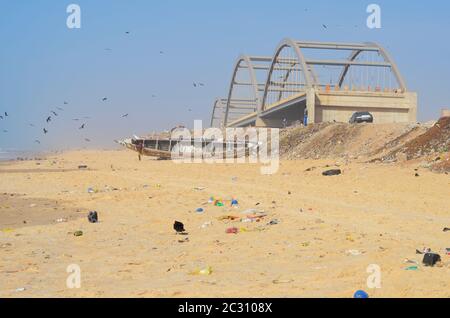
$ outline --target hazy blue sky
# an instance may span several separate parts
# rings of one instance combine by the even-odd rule
[[[112,146],[114,139],[155,130],[167,129],[181,123],[191,126],[194,119],[209,120],[213,99],[226,95],[233,64],[238,54],[272,55],[279,42],[286,36],[301,40],[330,41],[376,41],[388,48],[400,67],[410,89],[419,91],[419,119],[423,121],[437,118],[441,107],[450,106],[450,40],[450,5],[448,1],[369,1],[229,0],[34,0],[0,0],[0,114],[6,111],[11,115],[5,120],[0,120],[0,148],[48,150],[57,148]],[[371,30],[366,27],[366,6],[372,2],[382,6],[382,30]],[[66,7],[72,3],[80,4],[82,11],[82,29],[71,30],[66,27]],[[44,119],[58,106],[66,110],[47,125]],[[79,130],[80,122],[72,122],[72,118],[90,116],[85,130]],[[206,83],[206,87],[194,89],[193,81]],[[47,127],[50,132],[44,137],[42,127]],[[93,140],[90,144],[84,142],[84,137]],[[41,140],[41,145],[34,144],[35,139]],[[129,112],[129,119],[120,117]],[[100,101],[106,95],[108,102]],[[325,23],[328,29],[321,27]]]

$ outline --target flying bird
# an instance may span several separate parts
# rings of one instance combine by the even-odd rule
[[[51,122],[51,116],[49,116],[46,120],[47,123]]]
[[[38,140],[35,140],[35,143],[40,144],[42,143]]]
[[[47,134],[48,132],[48,130],[44,128],[43,129],[44,134]]]
[[[63,111],[64,111],[64,109],[60,107],[55,107],[58,109],[56,110]]]
[[[4,133],[8,133],[8,131],[7,130],[3,130]]]
[[[68,105],[68,102],[64,101],[64,105]]]
[[[35,125],[31,123],[29,123],[30,128],[31,127],[35,127]]]
[[[86,143],[87,142],[91,142],[91,140],[87,138],[85,138]]]
[[[126,31],[125,34],[130,34],[130,31]]]
[[[186,231],[184,227],[184,224],[180,222],[176,221],[175,222],[173,227],[175,231],[179,234],[184,234]]]
[[[323,28],[328,29],[327,25],[323,24],[322,23]]]
[[[56,112],[52,111],[51,112],[54,116],[58,116],[58,114]]]
[[[103,101],[107,101],[108,99],[109,98],[105,97],[101,100]]]
[[[0,119],[3,120],[4,119],[3,116],[0,115]]]
[[[124,118],[125,118],[129,116],[128,112],[127,114],[125,114],[121,117]]]
[[[86,126],[86,124],[82,124],[80,128],[79,127],[80,130],[85,128]]]
[[[9,116],[7,112],[4,112],[5,117],[8,117]]]

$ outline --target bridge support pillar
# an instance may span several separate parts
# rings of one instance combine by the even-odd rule
[[[307,89],[306,103],[307,103],[306,107],[308,114],[308,123],[310,123],[312,124],[316,122],[315,109],[316,111],[316,93],[314,88],[311,88]]]

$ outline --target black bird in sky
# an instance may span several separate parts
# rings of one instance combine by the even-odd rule
[[[4,133],[8,133],[8,131],[7,130],[3,130]]]
[[[121,117],[124,118],[125,118],[129,116],[128,112],[127,114],[125,114]]]
[[[87,142],[91,142],[91,140],[87,138],[85,138],[86,143]]]
[[[328,29],[327,25],[323,24],[322,25],[324,29]]]
[[[5,117],[8,117],[9,116],[7,112],[4,112]]]
[[[130,34],[130,31],[126,31],[125,34]]]
[[[185,227],[184,229],[184,224],[180,222],[176,221],[175,222],[173,227],[174,229],[177,233],[181,233],[181,234],[186,232]]]
[[[58,116],[58,114],[56,112],[52,111],[51,112],[54,116]]]
[[[40,144],[42,143],[38,140],[35,140],[35,143]]]
[[[64,109],[60,107],[55,107],[58,109],[56,110],[63,111],[64,111]]]
[[[35,127],[35,125],[31,123],[29,123],[30,128],[31,127]]]
[[[51,122],[51,116],[49,116],[46,120],[47,123]]]
[[[68,105],[68,102],[66,101],[64,101],[64,105]]]
[[[44,134],[47,134],[48,132],[48,130],[44,128],[43,129]]]
[[[108,100],[108,99],[109,98],[105,97],[101,100],[104,102]]]
[[[80,128],[79,127],[80,130],[85,128],[86,126],[86,124],[82,124]]]
[[[3,116],[0,115],[0,119],[3,120],[4,119]]]

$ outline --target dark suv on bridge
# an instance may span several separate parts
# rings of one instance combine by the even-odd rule
[[[373,123],[374,119],[372,115],[368,112],[355,112],[350,119],[349,123],[351,124],[366,123]]]

